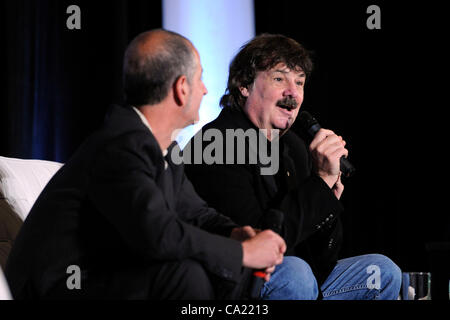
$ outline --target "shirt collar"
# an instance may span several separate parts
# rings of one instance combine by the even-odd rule
[[[141,111],[140,113],[140,110],[133,106],[133,108],[138,115],[145,126],[152,132],[152,129],[146,118],[142,113]]]
[[[138,115],[145,126],[153,133],[152,129],[147,119],[146,118],[139,109],[133,106],[132,107],[134,110]],[[164,158],[168,153],[168,150],[166,149],[162,150],[162,154]],[[165,169],[167,169],[167,165],[168,165],[166,161],[165,162]]]

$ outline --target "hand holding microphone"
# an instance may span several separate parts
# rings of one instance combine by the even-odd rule
[[[268,229],[263,235],[244,244],[244,266],[254,269],[255,268],[261,269],[256,273],[266,281],[269,281],[270,275],[275,269],[275,265],[279,264],[280,259],[283,255],[285,251],[285,245],[284,241],[281,237],[271,234]],[[261,232],[261,230],[253,228],[249,226],[243,226],[245,227],[234,228],[231,234],[231,238],[243,242],[252,238]],[[273,264],[267,263],[266,258],[259,250],[267,250],[266,245],[262,244],[267,241],[276,242],[279,248],[274,250],[276,257]],[[258,265],[269,265],[269,267],[262,269]],[[251,247],[255,245],[255,249]],[[270,253],[270,251],[266,251],[266,253]],[[270,257],[268,261],[272,261]]]
[[[286,245],[283,239],[278,235],[282,233],[283,226],[284,216],[283,212],[275,209],[270,209],[265,214],[263,223],[262,227],[267,230],[261,232],[260,234],[265,233],[272,236],[275,236],[282,240],[282,246],[279,247],[279,255],[280,253],[279,261],[271,266],[269,263],[269,267],[254,267],[253,276],[252,281],[250,287],[250,299],[259,299],[261,290],[263,286],[265,281],[269,281],[271,273],[275,270],[275,266],[281,263],[283,259],[283,256],[286,250]],[[263,248],[264,252],[260,252],[260,258],[269,253],[268,248]]]
[[[317,173],[328,185],[334,192],[338,200],[343,190],[343,186],[340,179],[342,174],[345,177],[349,177],[354,174],[355,168],[347,159],[348,151],[345,147],[346,142],[340,136],[336,135],[333,131],[321,128],[320,124],[308,112],[304,111],[299,114],[299,120],[300,126],[304,132],[308,134],[312,139],[309,149],[314,162],[314,166]]]
[[[341,172],[340,159],[344,159],[348,156],[348,151],[345,147],[345,142],[340,136],[336,135],[333,131],[321,128],[314,137],[309,147],[310,152],[314,162],[314,166],[317,174],[332,188],[337,181]]]
[[[335,144],[335,149],[329,150],[328,155],[333,156],[340,155],[339,160],[339,168],[345,178],[353,175],[355,171],[355,167],[347,160],[348,151],[344,148],[345,143],[340,136],[335,135],[333,131],[324,129],[323,130],[317,120],[306,111],[302,111],[299,115],[298,119],[301,129],[313,139],[310,146],[310,151],[317,151],[323,154],[328,145],[341,141],[342,148],[340,148],[339,144]],[[336,174],[336,166],[335,164],[331,171]],[[325,142],[328,137],[333,138]],[[320,150],[316,150],[320,146]]]
[[[254,269],[265,269],[281,263],[283,259],[283,255],[286,250],[286,245],[283,239],[273,231],[269,230],[265,230],[260,232],[252,238],[246,240],[242,242],[243,252],[243,266]]]

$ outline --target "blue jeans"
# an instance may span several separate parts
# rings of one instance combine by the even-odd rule
[[[394,300],[398,298],[401,285],[401,279],[402,275],[399,267],[387,257],[379,254],[368,254],[339,260],[334,268],[320,288],[322,292],[324,300]],[[261,299],[266,300],[313,300],[317,299],[319,293],[317,281],[309,265],[303,260],[297,257],[291,256],[285,256],[282,265],[277,266],[271,277],[270,281],[265,283],[261,291]]]

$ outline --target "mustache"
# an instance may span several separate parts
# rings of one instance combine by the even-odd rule
[[[283,108],[294,109],[298,107],[298,103],[294,98],[290,97],[287,97],[277,101],[276,105]]]

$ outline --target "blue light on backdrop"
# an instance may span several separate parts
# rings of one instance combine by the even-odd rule
[[[163,0],[162,4],[163,18],[163,28],[176,32],[188,38],[199,51],[203,68],[203,80],[208,90],[208,94],[203,99],[200,109],[200,122],[181,131],[177,138],[182,149],[189,140],[202,126],[216,118],[220,112],[219,101],[225,91],[228,74],[228,69],[231,59],[241,46],[255,35],[254,13],[253,0]]]

